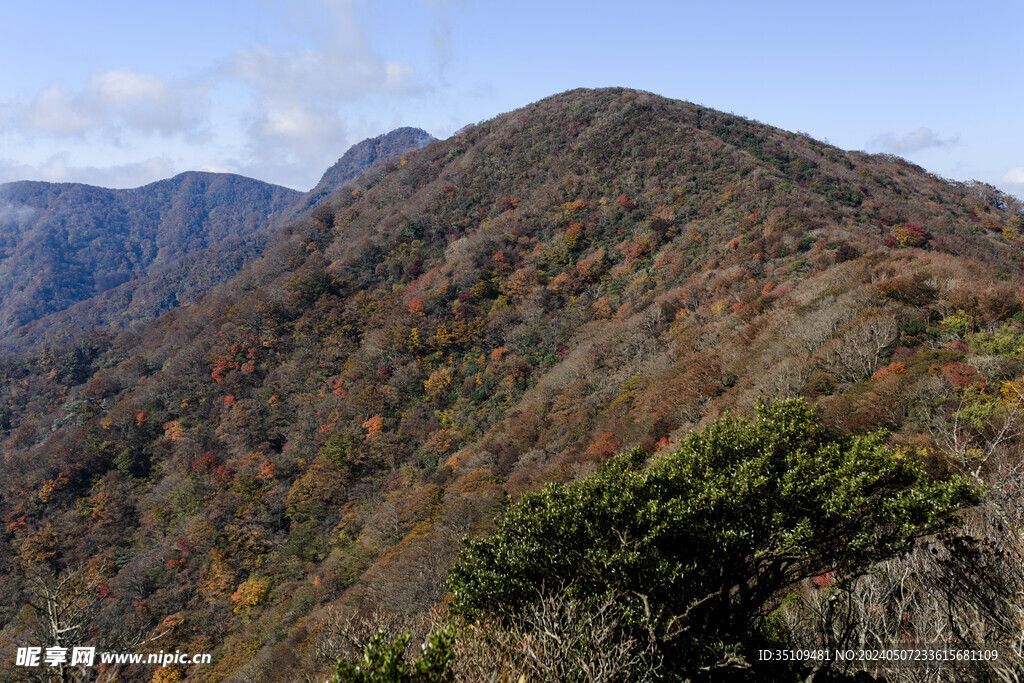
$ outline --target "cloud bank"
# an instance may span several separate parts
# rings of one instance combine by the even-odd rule
[[[105,166],[70,164],[68,154],[58,154],[37,165],[15,163],[8,161],[0,161],[0,182],[11,182],[21,180],[33,180],[49,182],[77,182],[104,187],[122,188],[139,186],[175,175],[179,170],[171,160],[163,157],[154,157],[138,162]]]
[[[206,100],[204,88],[181,83],[172,85],[156,75],[125,70],[108,70],[94,74],[84,88],[77,91],[67,90],[54,83],[41,90],[34,99],[14,115],[14,120],[23,131],[48,134],[58,137],[79,137],[94,133],[105,134],[117,140],[125,131],[168,136],[183,133],[197,133],[205,117]]]
[[[900,136],[890,133],[877,136],[869,142],[869,148],[880,149],[889,153],[901,155],[908,154],[931,148],[951,147],[957,145],[959,141],[958,137],[944,138],[928,127],[922,127],[910,133]]]

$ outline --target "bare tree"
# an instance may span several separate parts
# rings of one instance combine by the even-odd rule
[[[982,504],[964,514],[961,526],[925,541],[904,557],[893,559],[849,584],[809,583],[785,601],[778,615],[795,648],[945,648],[999,652],[994,660],[920,662],[908,667],[885,662],[862,663],[848,667],[883,676],[892,683],[920,683],[934,681],[1020,683],[1024,669],[1024,465],[1020,461],[1020,448],[1006,448],[1015,441],[1004,438],[1003,447],[994,451],[985,468],[976,471],[988,487]],[[1003,431],[1001,426],[993,430],[996,435]]]
[[[987,463],[1004,447],[1024,434],[1024,416],[1017,403],[1009,403],[1001,414],[983,424],[974,423],[965,415],[966,399],[961,399],[957,408],[948,419],[943,419],[930,426],[930,432],[936,444],[959,470],[979,484],[983,484],[982,473]]]
[[[593,608],[585,608],[562,592],[553,592],[535,600],[521,615],[506,623],[478,623],[468,626],[463,637],[456,640],[456,678],[459,682],[514,683],[521,681],[560,681],[586,683],[612,683],[620,681],[653,681],[661,666],[654,643],[623,637],[620,627],[622,617],[613,596],[607,596]]]
[[[36,612],[35,637],[47,648],[61,648],[67,653],[83,642],[86,628],[99,611],[100,596],[97,591],[104,581],[104,567],[98,568],[83,564],[57,572],[50,568],[30,563],[26,566],[27,604]],[[68,657],[67,660],[41,674],[45,680],[55,680],[63,683],[73,680],[74,673]]]
[[[818,350],[821,366],[841,380],[847,382],[861,381],[870,377],[878,358],[891,347],[898,337],[898,327],[895,315],[879,310],[874,310],[839,329],[837,336],[824,344]]]

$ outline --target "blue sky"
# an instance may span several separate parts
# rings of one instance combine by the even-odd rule
[[[538,2],[497,3],[468,0],[178,0],[171,4],[110,0],[94,3],[44,1],[0,4],[0,182],[21,179],[84,182],[114,187],[136,186],[189,169],[231,171],[306,190],[351,144],[402,125],[419,126],[438,136],[574,87],[627,86],[694,102],[814,136],[843,148],[899,154],[948,179],[985,181],[1024,197],[1024,4],[1017,1],[759,2]]]

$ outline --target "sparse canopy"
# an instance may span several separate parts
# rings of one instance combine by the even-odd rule
[[[726,651],[741,652],[756,640],[759,625],[782,590],[825,571],[843,580],[858,576],[874,563],[904,551],[916,537],[940,528],[957,508],[975,503],[978,497],[965,480],[931,481],[920,465],[887,444],[884,432],[858,436],[837,435],[825,429],[815,410],[799,399],[758,405],[755,422],[729,414],[703,430],[690,434],[675,452],[657,456],[648,466],[648,455],[640,449],[618,456],[591,478],[567,485],[550,485],[540,493],[527,495],[501,522],[492,538],[468,540],[448,584],[454,593],[453,610],[472,619],[512,615],[545,591],[562,588],[585,604],[613,592],[622,601],[628,626],[638,634],[654,636],[667,656],[689,671],[719,663]]]

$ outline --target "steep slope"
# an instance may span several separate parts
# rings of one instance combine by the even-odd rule
[[[463,534],[485,532],[512,498],[546,483],[583,477],[616,452],[638,444],[655,452],[728,409],[750,410],[756,398],[802,395],[820,404],[830,425],[856,432],[885,425],[937,471],[952,466],[937,434],[960,400],[997,411],[1004,388],[1020,380],[1024,342],[1021,206],[987,186],[950,183],[894,157],[854,153],[740,118],[634,90],[573,90],[489,121],[370,172],[299,223],[231,282],[145,328],[114,337],[96,336],[3,367],[0,423],[5,437],[0,496],[0,612],[6,643],[35,622],[20,606],[33,589],[27,575],[61,576],[82,565],[103,579],[104,599],[88,616],[97,643],[110,647],[133,634],[164,635],[155,648],[214,653],[214,668],[182,670],[196,680],[277,680],[323,673],[333,653],[326,635],[334,609],[428,610],[444,597],[444,580]],[[123,680],[148,680],[153,672],[138,667],[121,670]]]

